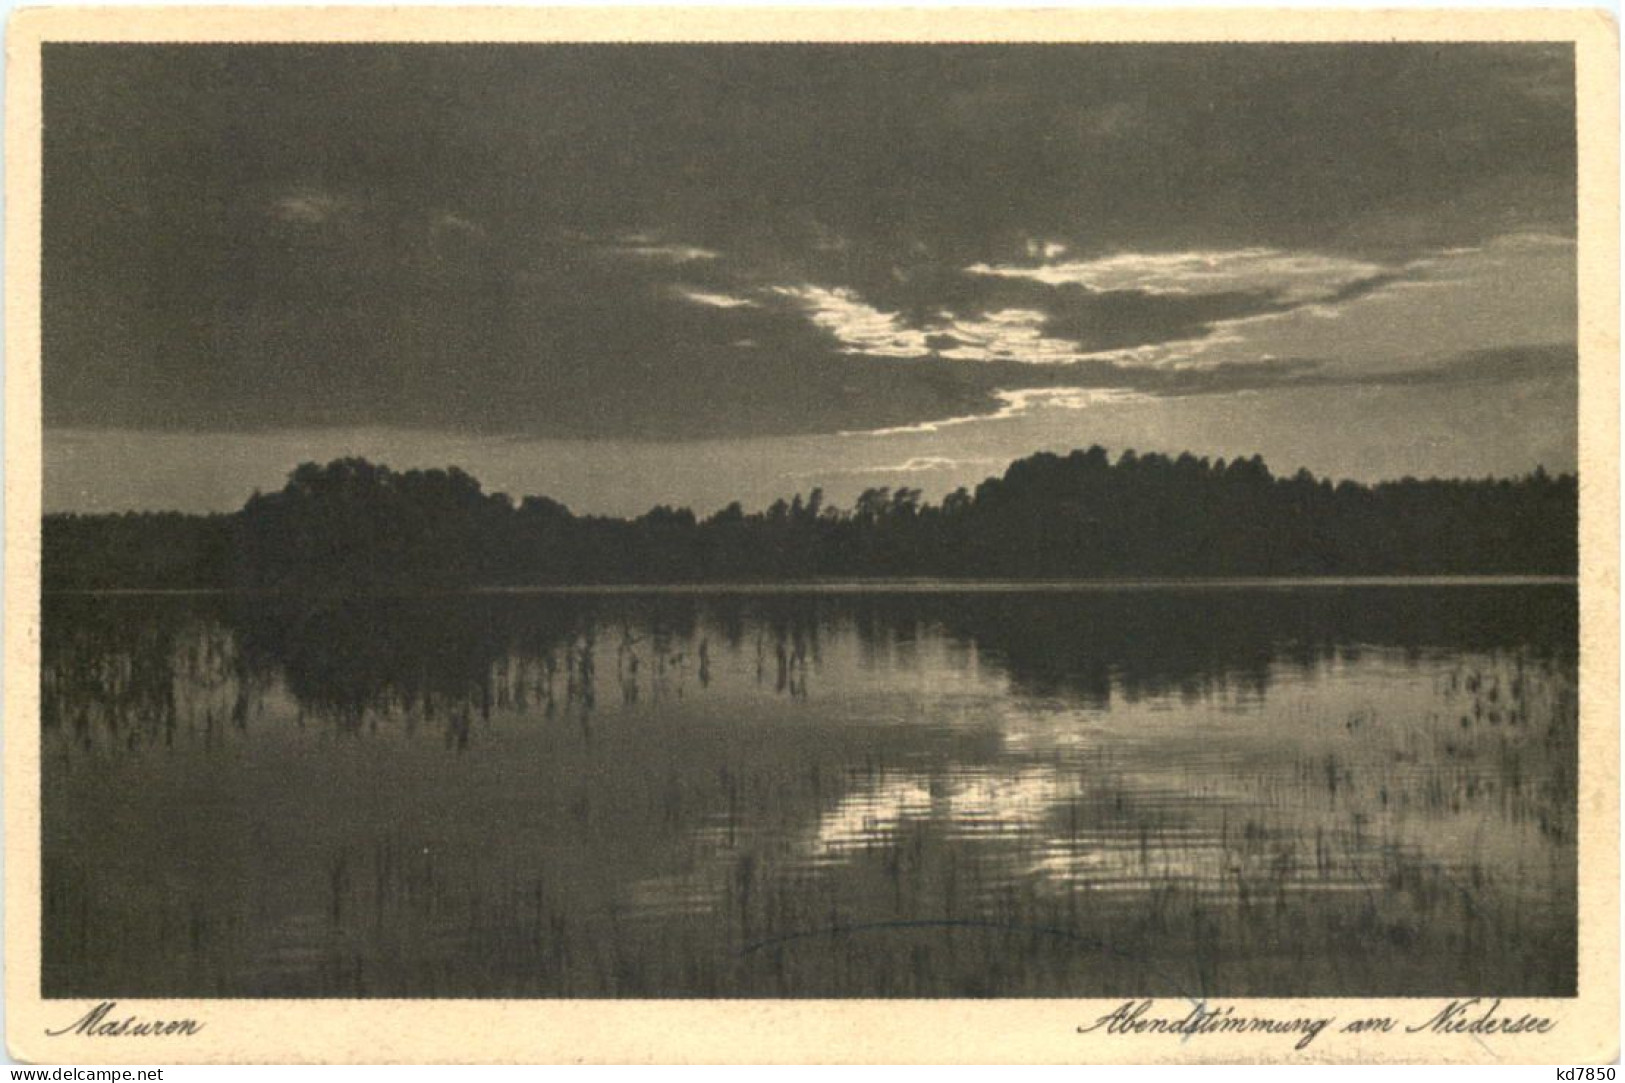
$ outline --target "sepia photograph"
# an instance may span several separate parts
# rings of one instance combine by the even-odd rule
[[[1617,561],[1614,522],[1582,549],[1581,486],[1618,475],[1583,451],[1583,393],[1617,397],[1617,353],[1599,386],[1582,379],[1582,152],[1576,32],[1464,40],[890,40],[353,40],[274,32],[189,42],[169,33],[41,34],[36,56],[34,376],[8,386],[8,432],[31,417],[37,494],[9,530],[7,564],[38,546],[25,595],[9,580],[7,683],[27,682],[28,718],[7,709],[8,768],[26,743],[30,835],[22,916],[35,1027],[29,1055],[131,1035],[173,1043],[228,1029],[232,1001],[289,1001],[340,1014],[377,1001],[572,1002],[849,1004],[1066,1002],[1073,1060],[1121,1033],[1198,1058],[1227,1037],[1331,1055],[1350,1028],[1433,1035],[1545,1035],[1582,993],[1583,840],[1618,850],[1615,765],[1588,804],[1581,755],[1618,686],[1581,695],[1592,636],[1613,649],[1618,564],[1600,599],[1582,592],[1583,560]],[[1307,1011],[1316,1000],[1418,998],[1408,1013]],[[1617,854],[1600,858],[1601,889],[1617,891]]]

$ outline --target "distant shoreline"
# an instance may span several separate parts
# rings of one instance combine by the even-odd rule
[[[488,586],[426,591],[261,591],[224,588],[75,588],[42,590],[43,595],[132,596],[254,596],[300,598],[410,598],[517,595],[560,596],[669,595],[717,595],[995,594],[1191,590],[1195,591],[1429,587],[1578,586],[1578,577],[1557,575],[1394,575],[1390,576],[1287,576],[1114,579],[997,579],[889,578],[760,582],[704,581],[673,583],[619,583]]]
[[[478,480],[456,467],[401,472],[356,458],[300,465],[278,493],[255,493],[234,516],[46,516],[41,524],[42,581],[55,590],[238,588],[310,596],[431,594],[473,590],[609,593],[622,591],[798,593],[1053,590],[1331,583],[1498,581],[1496,577],[1578,575],[1578,477],[1536,471],[1518,479],[1403,480],[1369,486],[1299,474],[1276,478],[1259,456],[1228,461],[1125,451],[1114,463],[1102,447],[1039,454],[1011,463],[1003,475],[926,503],[919,488],[870,488],[848,509],[827,503],[820,488],[750,514],[737,502],[703,520],[688,509],[659,505],[637,519],[582,518],[548,497],[486,493]]]

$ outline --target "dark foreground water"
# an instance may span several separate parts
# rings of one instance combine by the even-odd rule
[[[1523,585],[852,593],[529,595],[325,602],[198,596],[46,597],[42,688],[44,989],[47,996],[947,996],[1572,994],[1576,967],[1576,618],[1573,586]]]

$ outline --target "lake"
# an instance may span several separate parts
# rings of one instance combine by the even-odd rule
[[[715,997],[1573,995],[1576,981],[1577,593],[1572,583],[1359,583],[1013,587],[894,584],[888,588],[563,592],[355,600],[199,595],[47,595],[42,628],[43,989],[46,996]]]

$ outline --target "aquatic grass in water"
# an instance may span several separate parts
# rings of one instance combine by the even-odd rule
[[[1554,995],[1574,992],[1577,717],[1572,587],[1507,586],[1106,594],[493,598],[300,607],[233,599],[47,598],[43,679],[45,992],[53,996],[648,996]]]

